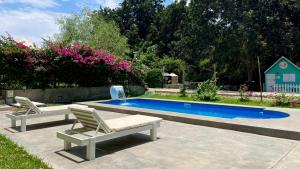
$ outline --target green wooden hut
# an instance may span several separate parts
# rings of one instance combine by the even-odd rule
[[[277,60],[273,65],[264,72],[265,74],[265,91],[270,92],[281,92],[296,93],[300,93],[300,68],[293,63],[288,59],[287,58],[282,56],[282,57]]]

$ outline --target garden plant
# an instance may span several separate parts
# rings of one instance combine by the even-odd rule
[[[119,83],[125,80],[134,83],[140,83],[139,75],[139,71],[132,66],[132,62],[121,58],[117,58],[114,54],[109,53],[104,50],[96,50],[83,43],[84,44],[76,42],[69,45],[65,45],[48,41],[46,41],[45,46],[41,48],[37,48],[28,46],[22,42],[17,42],[10,37],[6,37],[2,36],[0,39],[0,63],[1,71],[0,82],[3,88],[9,89],[28,88],[38,88],[78,86],[98,86],[107,85],[111,83]]]

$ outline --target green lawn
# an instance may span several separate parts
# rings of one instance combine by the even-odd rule
[[[34,156],[27,153],[24,149],[20,147],[4,136],[0,134],[0,168],[3,169],[49,169],[50,167],[48,166],[38,158]]]
[[[265,101],[261,102],[257,100],[241,101],[237,98],[224,96],[220,96],[218,100],[214,101],[200,101],[203,102],[222,103],[229,104],[248,105],[253,106],[274,107],[271,101]],[[164,99],[175,100],[182,100],[191,101],[195,101],[192,97],[188,96],[184,96],[184,97],[177,95],[164,95],[156,94],[153,94],[149,95],[145,95],[141,97],[148,98]],[[275,106],[277,107],[281,107],[290,108],[290,106],[288,105],[286,106]],[[296,108],[300,108],[300,106],[298,103]]]

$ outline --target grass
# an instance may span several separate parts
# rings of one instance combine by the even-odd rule
[[[222,103],[227,104],[246,105],[253,106],[272,107],[277,107],[290,108],[290,105],[280,106],[274,106],[272,105],[272,101],[265,101],[261,102],[258,100],[241,101],[237,98],[236,97],[224,96],[219,96],[219,99],[214,101],[200,101],[203,102]],[[178,100],[191,101],[195,101],[194,98],[193,98],[189,96],[169,95],[152,94],[150,95],[145,95],[141,97],[148,98],[161,99]],[[298,103],[296,108],[300,108],[300,106]]]
[[[25,148],[20,147],[4,136],[0,134],[0,168],[3,169],[14,169],[18,168],[27,169],[50,169],[50,167],[43,162],[38,158],[34,156],[27,153],[24,149]]]

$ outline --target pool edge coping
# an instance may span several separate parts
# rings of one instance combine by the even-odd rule
[[[300,112],[300,108],[295,108],[277,107],[262,106],[248,105],[237,104],[223,103],[207,102],[199,101],[181,100],[164,99],[156,98],[137,97],[136,97],[131,97],[126,99],[145,99],[158,100],[167,101],[180,102],[197,103],[203,104],[216,105],[231,106],[236,107],[240,107],[257,108],[262,108],[268,110],[272,110],[281,111],[277,109],[290,110],[299,110]],[[107,99],[103,100],[98,100],[90,101],[80,102],[76,102],[79,103],[94,102],[99,102],[110,101],[110,99]]]
[[[164,111],[139,108],[128,107],[124,106],[113,105],[97,103],[103,101],[109,101],[107,100],[98,100],[100,101],[80,102],[76,103],[81,104],[94,108],[98,110],[109,111],[120,113],[129,114],[139,114],[151,116],[160,117],[165,120],[178,122],[196,125],[200,125],[210,127],[232,130],[262,135],[281,138],[291,139],[296,140],[300,140],[300,132],[296,130],[290,130],[264,126],[254,125],[242,123],[246,120],[241,118],[229,119],[214,117],[196,115],[176,113]],[[290,109],[288,108],[277,108],[267,109],[270,107],[244,106],[233,105],[233,106],[240,107],[259,108],[263,108],[267,110],[273,110],[282,112],[287,113],[291,116],[291,112],[287,112],[281,109]],[[245,119],[251,121],[264,120],[277,120],[279,119]],[[208,104],[205,102],[181,101],[179,102],[184,102]],[[232,104],[218,104],[214,103],[211,105],[219,105],[232,106]],[[173,101],[175,100],[159,99],[154,100],[162,100]],[[134,97],[141,99],[151,99],[149,98],[144,98]]]

